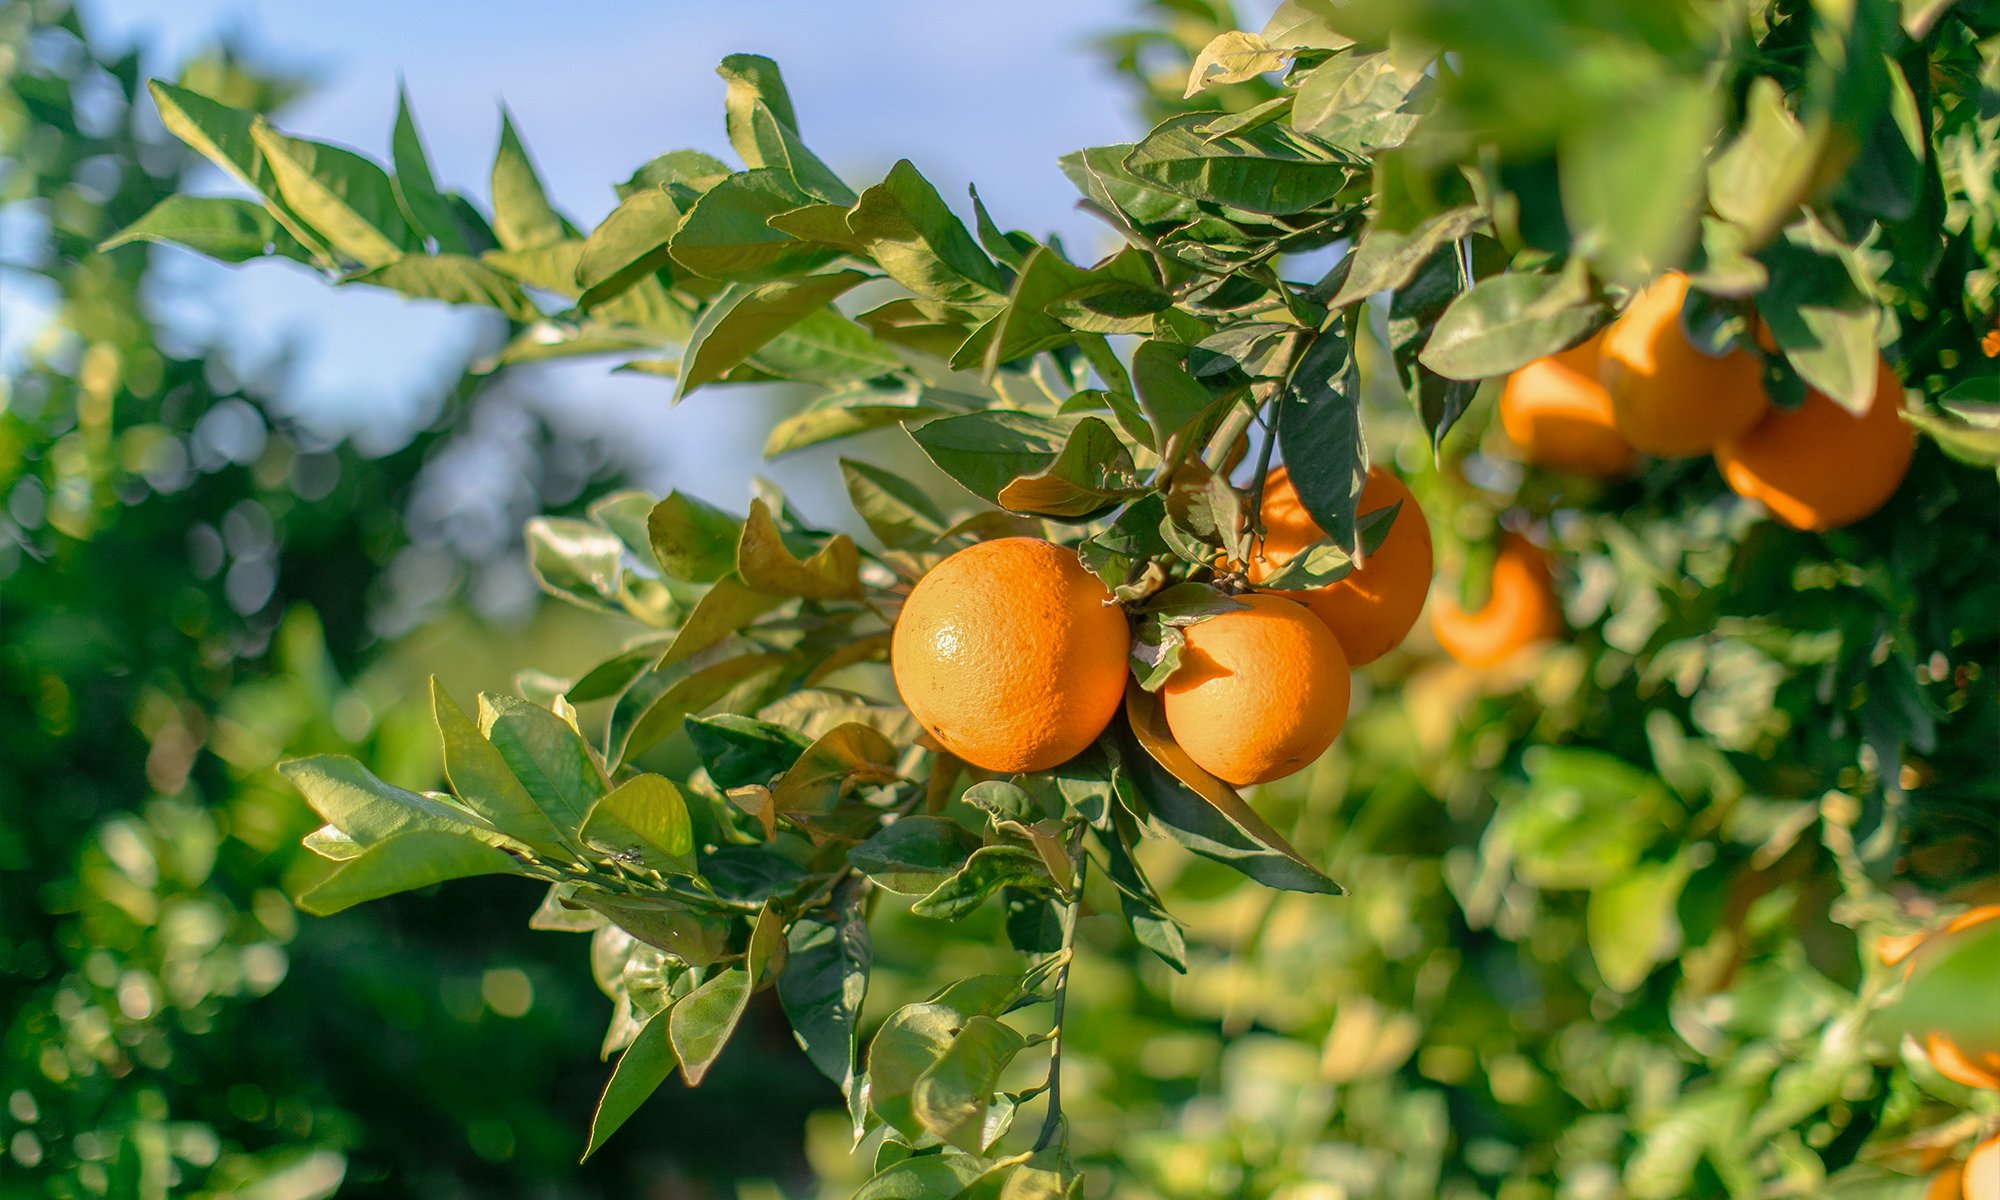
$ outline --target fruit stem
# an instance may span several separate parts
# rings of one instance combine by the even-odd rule
[[[1055,979],[1054,1004],[1050,1034],[1051,1052],[1049,1071],[1044,1084],[1048,1097],[1046,1116],[1034,1146],[1035,1151],[1043,1150],[1055,1140],[1063,1122],[1061,1106],[1061,1070],[1064,1022],[1070,970],[1073,963],[1074,936],[1083,901],[1085,880],[1089,859],[1083,854],[1082,839],[1083,826],[1079,824],[1073,833],[1070,844],[1070,860],[1074,882],[1070,900],[1064,911],[1060,953],[1063,960]]]

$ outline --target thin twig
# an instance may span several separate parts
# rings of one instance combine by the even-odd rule
[[[1073,963],[1074,936],[1083,900],[1088,860],[1082,852],[1082,828],[1079,824],[1071,841],[1070,858],[1074,882],[1070,902],[1064,912],[1061,951],[1062,963],[1056,976],[1052,1022],[1050,1067],[1044,1086],[1048,1096],[1046,1117],[1034,1145],[1035,1152],[1044,1149],[1054,1141],[1062,1125],[1061,1094],[1061,1070],[1064,1022],[1070,970]]]

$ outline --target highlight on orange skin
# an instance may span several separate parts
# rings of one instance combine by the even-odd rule
[[[1717,445],[1714,454],[1724,479],[1738,495],[1760,502],[1778,521],[1801,531],[1820,532],[1854,523],[1873,513],[1891,498],[1907,474],[1914,449],[1914,433],[1900,417],[1904,400],[1901,384],[1886,362],[1878,361],[1875,391],[1868,410],[1858,417],[1819,391],[1809,389],[1802,404],[1792,410],[1774,409],[1746,432]]]
[[[1525,647],[1561,636],[1564,626],[1546,553],[1522,536],[1511,532],[1505,534],[1492,569],[1488,599],[1482,607],[1469,613],[1442,595],[1432,609],[1432,629],[1441,646],[1453,659],[1470,668],[1489,668],[1506,661]]]
[[[1326,587],[1278,593],[1303,604],[1333,632],[1353,667],[1372,662],[1402,642],[1422,611],[1433,574],[1433,544],[1428,521],[1408,487],[1392,473],[1379,466],[1371,467],[1357,502],[1357,514],[1364,515],[1401,503],[1383,543],[1346,577]],[[1252,585],[1263,582],[1324,535],[1300,501],[1287,469],[1281,465],[1267,474],[1261,508],[1265,531],[1261,557],[1249,562],[1246,574]]]
[[[1755,356],[1738,346],[1719,356],[1707,355],[1685,336],[1679,316],[1689,288],[1689,278],[1675,271],[1662,276],[1633,297],[1622,314],[1605,331],[1601,345],[1599,376],[1611,401],[1617,430],[1638,451],[1658,457],[1688,457],[1711,452],[1720,442],[1744,432],[1764,415],[1769,406],[1761,381],[1761,365]]]
[[[1508,375],[1497,407],[1503,429],[1524,463],[1540,467],[1600,478],[1616,477],[1630,471],[1637,462],[1637,452],[1618,430],[1610,397],[1599,379],[1601,348],[1604,335],[1603,330],[1579,345],[1536,360]]]

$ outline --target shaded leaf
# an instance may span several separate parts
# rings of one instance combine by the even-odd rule
[[[848,862],[886,890],[908,895],[926,895],[961,868],[972,851],[978,848],[978,839],[957,822],[942,817],[919,814],[903,817],[886,825],[849,851]]]
[[[675,397],[677,401],[695,388],[718,379],[777,337],[868,277],[860,271],[841,271],[757,285],[733,284],[706,308],[688,339],[678,377]]]

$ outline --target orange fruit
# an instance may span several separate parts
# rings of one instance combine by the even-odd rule
[[[1926,1188],[1923,1200],[1961,1200],[1962,1195],[1961,1182],[1963,1178],[1963,1169],[1961,1164],[1951,1163],[1939,1170],[1931,1179]]]
[[[1401,507],[1380,547],[1344,578],[1325,587],[1282,593],[1304,605],[1334,632],[1351,666],[1370,663],[1401,643],[1421,612],[1433,574],[1433,544],[1427,520],[1407,486],[1387,469],[1371,467],[1356,508],[1361,516],[1400,502]],[[1261,508],[1265,530],[1262,558],[1249,563],[1247,575],[1253,585],[1264,580],[1325,535],[1302,505],[1286,468],[1279,466],[1267,475]]]
[[[1506,533],[1492,568],[1488,598],[1483,606],[1470,614],[1443,596],[1432,610],[1432,629],[1440,644],[1453,659],[1469,667],[1484,668],[1502,663],[1524,647],[1560,636],[1564,624],[1553,587],[1547,554],[1519,534]]]
[[[1604,333],[1600,351],[1600,378],[1610,399],[1618,432],[1638,451],[1660,457],[1685,457],[1711,452],[1717,444],[1750,428],[1768,409],[1758,358],[1738,346],[1717,357],[1704,353],[1685,336],[1678,318],[1689,287],[1689,278],[1677,272],[1667,274],[1638,293]]]
[[[1599,379],[1600,354],[1603,332],[1576,346],[1533,361],[1509,375],[1503,385],[1498,408],[1502,427],[1526,464],[1601,478],[1618,476],[1632,469],[1638,455],[1615,426],[1611,399]]]
[[[1777,520],[1796,529],[1817,532],[1848,525],[1875,512],[1893,495],[1907,474],[1914,448],[1913,432],[1900,418],[1903,394],[1900,382],[1886,363],[1878,360],[1875,392],[1867,411],[1858,417],[1819,391],[1809,389],[1802,404],[1792,410],[1774,409],[1745,432],[1718,444],[1713,454],[1727,484],[1741,496],[1761,502]]]
[[[1131,636],[1124,614],[1099,580],[1082,567],[1073,551],[1036,538],[1014,537],[984,542],[953,554],[929,571],[913,588],[892,631],[891,664],[896,686],[913,717],[948,751],[974,765],[997,773],[1044,770],[1074,757],[1095,740],[1121,708]]]
[[[1277,779],[1307,766],[1329,747],[1346,721],[1352,683],[1345,653],[1333,634],[1303,606],[1275,595],[1251,592],[1237,597],[1246,607],[1207,618],[1184,628],[1186,644],[1181,663],[1160,690],[1162,713],[1175,742],[1203,769],[1228,783],[1241,786]]]
[[[1978,1144],[1966,1161],[1960,1183],[1964,1200],[2000,1200],[2000,1136],[1994,1136]]]

